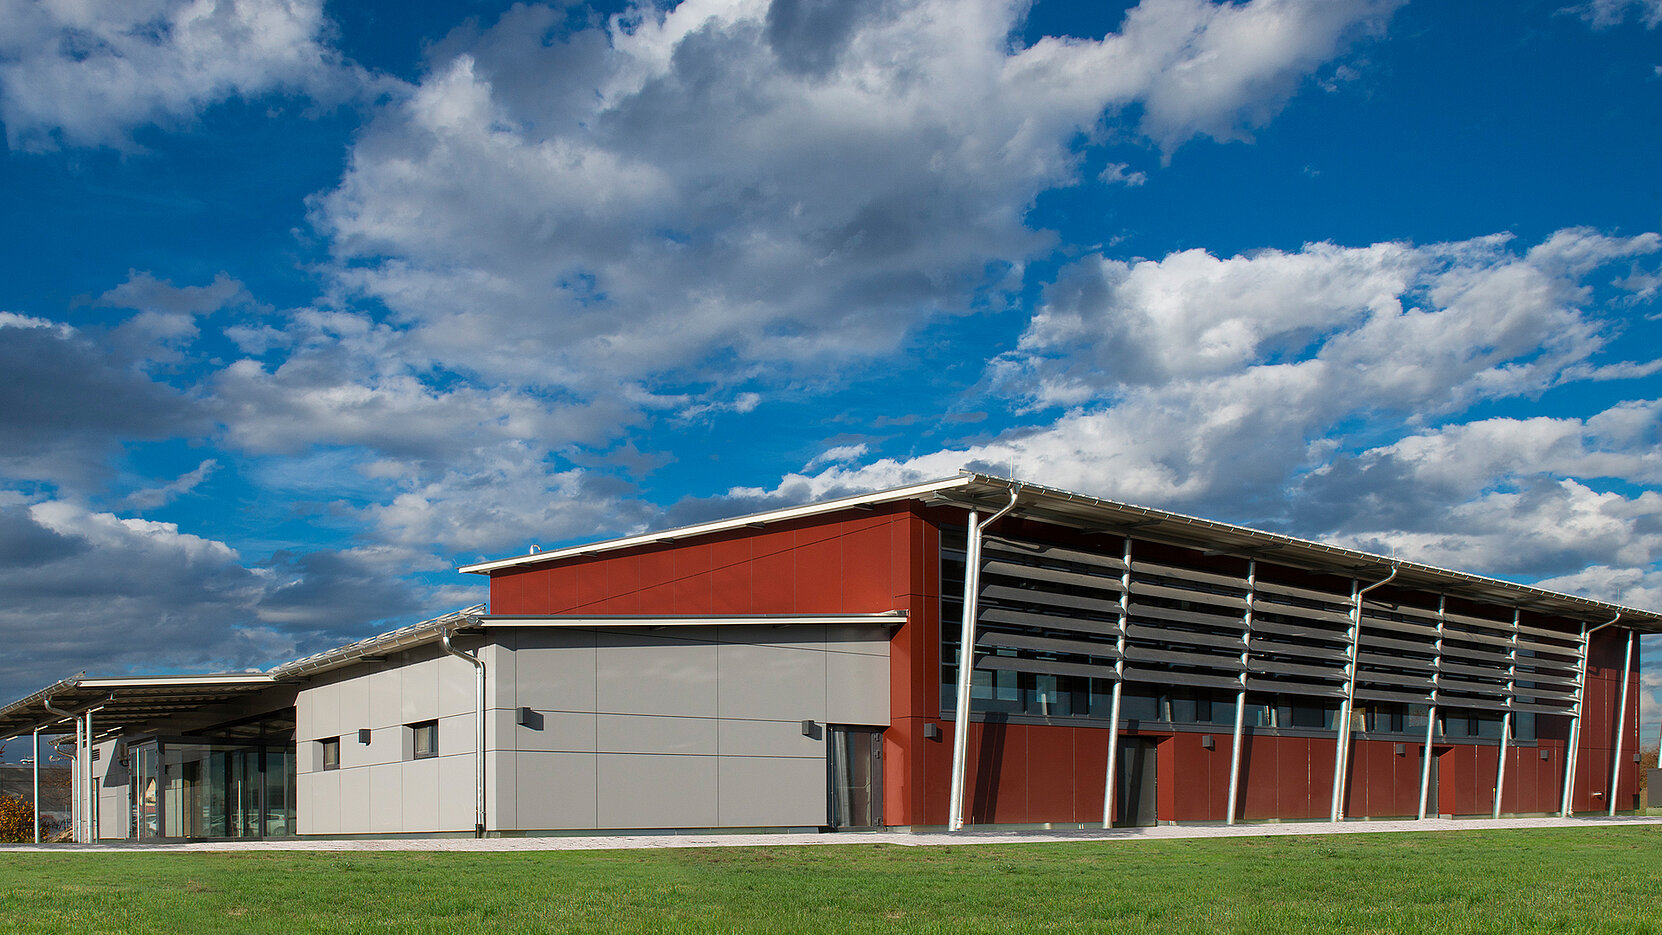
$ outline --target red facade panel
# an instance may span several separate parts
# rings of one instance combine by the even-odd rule
[[[502,614],[846,613],[904,609],[909,615],[891,639],[891,726],[885,735],[885,818],[894,825],[940,825],[947,822],[953,723],[940,721],[939,510],[912,503],[843,513],[499,573],[491,581],[491,609]],[[971,726],[968,784],[971,822],[1099,824],[1109,733],[1101,727],[977,722]],[[1329,816],[1335,741],[1332,737],[1248,735],[1242,748],[1239,818],[1320,820]],[[1232,736],[1225,728],[1207,750],[1200,731],[1141,735],[1163,738],[1156,749],[1157,813],[1162,821],[1222,821],[1227,813]],[[1615,629],[1598,633],[1592,645],[1574,808],[1584,812],[1605,810],[1626,633]],[[1417,811],[1421,768],[1419,742],[1355,738],[1343,812],[1350,817],[1405,817]],[[1538,716],[1539,746],[1509,747],[1502,810],[1508,813],[1555,812],[1563,786],[1569,718]],[[1436,746],[1440,794],[1431,811],[1464,815],[1487,814],[1493,804],[1497,751],[1492,741]],[[1639,677],[1636,663],[1630,678],[1618,808],[1633,808],[1637,775]],[[1080,537],[1026,521],[1016,524],[1029,535],[1069,542]],[[941,726],[941,738],[924,739],[928,724]]]

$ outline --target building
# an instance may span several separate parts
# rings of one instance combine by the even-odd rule
[[[637,829],[926,827],[1132,824],[1619,812],[1637,807],[1638,634],[1660,632],[1661,614],[975,473],[940,481],[469,566],[489,579],[489,607],[474,607],[256,673],[66,679],[0,708],[0,736],[77,729],[76,823],[83,838],[556,832]],[[970,673],[957,667],[966,617],[976,651]]]

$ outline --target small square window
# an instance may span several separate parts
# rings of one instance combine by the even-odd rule
[[[321,749],[322,769],[327,770],[334,770],[340,767],[340,737],[333,737],[318,741]]]
[[[436,756],[438,752],[438,722],[434,720],[409,725],[412,735],[412,747],[413,757],[417,759]]]

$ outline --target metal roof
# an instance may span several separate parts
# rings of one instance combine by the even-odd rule
[[[0,708],[0,739],[26,734],[37,728],[45,730],[68,719],[49,710],[47,706],[75,715],[93,708],[95,730],[131,728],[160,717],[189,712],[273,687],[275,680],[265,672],[119,677],[87,677],[83,674],[65,679]]]
[[[1398,569],[1397,585],[1603,623],[1620,613],[1621,625],[1645,632],[1662,632],[1662,615],[1656,612],[1270,532],[1092,496],[1003,477],[965,471],[954,477],[695,525],[463,566],[462,572],[486,574],[710,534],[906,500],[929,504],[993,510],[1004,508],[1014,491],[1018,501],[1012,515],[1079,528],[1120,534],[1226,554],[1258,557],[1274,563],[1347,576],[1385,575],[1392,566]]]

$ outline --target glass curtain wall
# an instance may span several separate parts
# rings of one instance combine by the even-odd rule
[[[268,724],[255,724],[252,729],[236,729],[219,738],[158,738],[132,743],[133,833],[141,839],[281,837],[296,834],[296,755],[291,733],[279,743],[266,729]]]

